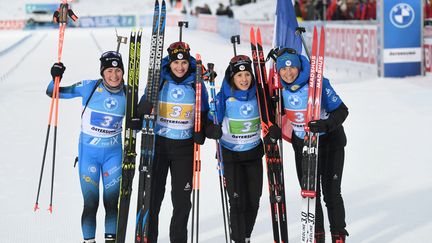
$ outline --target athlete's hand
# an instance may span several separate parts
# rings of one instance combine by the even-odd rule
[[[153,104],[144,99],[141,99],[137,107],[137,116],[141,118],[145,115],[147,115],[151,114],[153,108]]]
[[[310,121],[308,124],[309,127],[311,132],[316,133],[327,132],[328,130],[328,125],[327,120],[313,120],[315,121]]]
[[[54,81],[55,79],[55,77],[60,77],[60,81],[66,68],[62,62],[58,62],[60,63],[54,63],[52,67],[51,68],[51,75],[53,79]]]
[[[205,132],[207,137],[211,139],[220,139],[222,136],[222,130],[221,125],[217,125],[213,123],[209,123],[209,125],[207,127]]]

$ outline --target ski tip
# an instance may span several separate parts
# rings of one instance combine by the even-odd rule
[[[321,32],[321,35],[325,33],[325,29],[323,24],[321,27],[320,34]]]

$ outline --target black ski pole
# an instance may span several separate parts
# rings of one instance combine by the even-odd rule
[[[179,36],[179,41],[182,42],[182,27],[185,26],[183,27],[188,28],[188,21],[179,21],[178,24],[179,29],[180,27]]]
[[[234,35],[236,36],[232,36],[231,39],[231,43],[233,44],[234,56],[237,56],[236,45],[236,44],[240,44],[240,35]]]
[[[123,44],[127,44],[127,37],[119,36],[117,32],[117,29],[115,29],[116,32],[117,42],[118,43],[117,46],[116,50],[118,54],[119,52],[120,46],[123,42]]]
[[[303,36],[302,34],[306,32],[305,28],[303,27],[297,27],[295,33],[295,34],[300,36],[301,38],[302,43],[307,55],[309,60],[310,60],[310,53]]]

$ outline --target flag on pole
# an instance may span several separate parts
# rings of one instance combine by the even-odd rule
[[[295,49],[298,53],[302,53],[302,44],[300,36],[295,34],[298,24],[296,16],[293,5],[291,0],[277,0],[276,12],[275,31],[275,41],[274,46],[287,47]]]
[[[298,26],[298,24],[293,4],[291,0],[277,0],[276,13],[275,23],[274,30],[274,35],[273,46],[282,48],[286,47],[294,49],[299,53],[302,53],[302,44],[301,37],[295,33]],[[285,114],[282,118],[282,125],[278,124],[282,127],[282,134],[285,141],[291,142],[292,127]],[[269,80],[276,81],[273,78],[276,71],[273,64],[270,65]],[[273,92],[273,82],[269,82],[269,87],[270,85]]]

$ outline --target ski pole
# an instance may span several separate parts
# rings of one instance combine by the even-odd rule
[[[224,225],[225,239],[226,243],[231,242],[230,227],[230,221],[228,205],[228,198],[224,176],[224,166],[223,159],[221,151],[221,146],[219,140],[220,139],[216,139],[216,150],[217,166],[219,177],[219,185],[220,189],[221,201],[223,216]],[[215,99],[216,95],[215,88],[215,80],[214,63],[208,63],[207,66],[210,73],[210,79],[208,80],[210,88],[211,96],[210,110],[213,115],[213,123],[218,125],[216,105],[216,101]]]
[[[188,21],[180,21],[179,20],[178,25],[180,29],[179,34],[179,41],[182,42],[182,27],[185,26],[183,27],[188,28]]]
[[[297,27],[295,33],[295,34],[300,36],[301,38],[301,39],[303,46],[304,47],[309,60],[310,60],[310,52],[307,46],[304,38],[302,34],[303,33],[307,32],[306,31],[304,27]]]
[[[118,35],[117,30],[118,29],[115,29],[116,33],[117,41],[117,46],[116,50],[118,54],[119,52],[120,46],[123,42],[123,44],[127,44],[127,37],[121,36]]]
[[[236,45],[236,44],[240,44],[240,35],[234,35],[236,36],[232,36],[231,39],[231,43],[233,44],[234,56],[237,56]]]
[[[40,176],[38,186],[36,201],[34,208],[34,212],[39,209],[38,204],[43,173],[44,167],[49,138],[50,130],[52,124],[53,114],[54,112],[54,122],[53,124],[54,128],[53,149],[52,172],[51,179],[50,202],[48,210],[52,214],[52,205],[53,193],[54,177],[55,165],[57,136],[58,116],[59,85],[61,77],[57,75],[54,79],[54,86],[50,107],[49,117],[42,162]],[[63,46],[65,29],[66,29],[68,17],[72,18],[73,21],[76,21],[78,17],[69,8],[66,0],[62,0],[60,6],[53,16],[53,20],[55,23],[59,23],[59,29],[58,56],[57,60],[59,64],[61,61]]]
[[[194,231],[196,227],[196,237],[195,242],[199,242],[198,241],[199,229],[199,201],[200,179],[201,164],[200,155],[200,144],[194,142],[194,157],[193,166],[192,197],[192,216],[191,239],[191,243],[194,242]],[[195,125],[194,129],[195,133],[199,133],[201,130],[201,106],[202,70],[202,62],[201,57],[198,53],[196,56],[197,63],[196,80],[195,79],[196,87],[196,91],[195,114]]]

